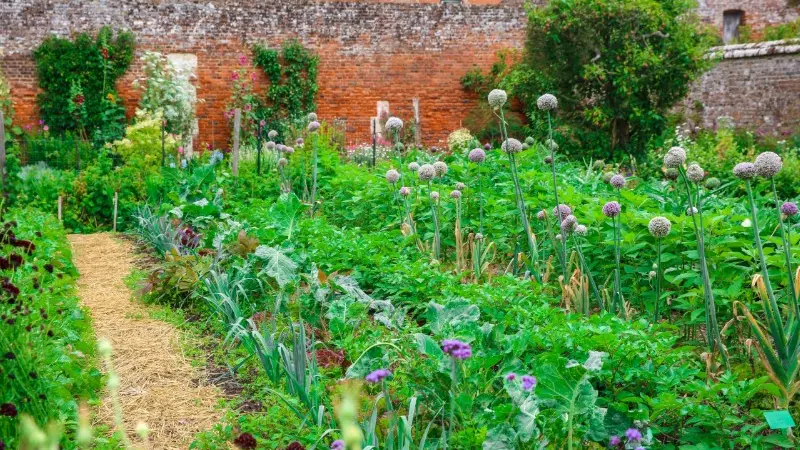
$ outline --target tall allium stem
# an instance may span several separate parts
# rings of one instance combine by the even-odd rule
[[[483,257],[482,247],[483,239],[476,239],[474,242],[474,248],[473,261],[476,283],[479,279],[480,281],[482,265],[482,255]],[[481,164],[478,162],[477,167],[478,200],[479,206],[479,233],[484,239],[483,212],[483,202],[482,187],[481,168]]]
[[[624,311],[624,304],[622,300],[620,281],[620,248],[621,244],[620,237],[621,232],[620,228],[621,218],[619,215],[616,217],[611,219],[614,227],[615,257],[615,274],[613,302],[615,312],[619,313]]]
[[[794,276],[791,253],[791,243],[780,207],[780,203],[775,183],[773,178],[770,179],[775,202],[776,208],[778,216],[781,232],[784,254],[788,276],[788,288],[790,293],[787,297],[791,300],[795,315],[800,320],[800,307],[795,289],[794,280]]]
[[[311,208],[310,213],[313,218],[316,208],[316,199],[317,183],[318,161],[317,136],[315,133],[312,137],[312,178],[311,201]]]
[[[554,150],[554,142],[552,138],[552,128],[550,111],[547,111],[548,131],[548,149],[550,150],[551,166],[553,190],[556,211],[558,211],[558,207],[560,204],[557,187],[557,179]],[[562,269],[562,274],[566,283],[567,277],[567,263],[566,242],[565,238],[562,243],[562,248],[559,254],[559,258]],[[562,220],[559,213],[557,219]]]
[[[433,245],[434,255],[435,259],[440,260],[440,231],[437,210],[437,205],[435,200],[431,197],[432,189],[432,184],[429,180],[428,184],[429,190],[429,199],[431,207],[432,216],[434,224],[434,238]]]
[[[681,166],[679,169],[679,174],[683,181],[687,191],[687,198],[689,205],[690,211],[697,209],[698,213],[691,215],[696,237],[700,262],[701,276],[703,280],[706,315],[706,326],[707,342],[712,354],[718,349],[727,367],[729,364],[727,354],[722,345],[722,340],[718,325],[713,291],[711,285],[706,256],[704,237],[704,227],[700,210],[702,205],[699,202],[699,191],[698,194],[698,205],[696,208],[693,199],[693,192],[684,168]]]
[[[770,307],[764,309],[769,319],[770,329],[772,336],[776,341],[776,347],[782,359],[785,359],[786,337],[782,319],[780,316],[778,307],[771,284],[761,241],[757,217],[757,212],[752,192],[751,184],[749,180],[745,180],[751,211],[752,224],[755,242],[758,253],[761,272]]]
[[[653,323],[657,323],[659,316],[659,306],[661,298],[661,276],[662,272],[661,268],[662,252],[661,238],[657,238],[657,255],[656,278],[656,299],[654,309],[654,316]]]

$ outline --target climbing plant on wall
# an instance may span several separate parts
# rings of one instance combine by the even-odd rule
[[[0,68],[0,109],[3,113],[4,121],[3,125],[6,131],[5,138],[9,142],[11,139],[13,134],[19,134],[13,132],[12,127],[11,127],[14,115],[14,109],[10,94],[10,87],[3,73],[2,68]]]
[[[123,136],[125,122],[124,107],[116,91],[116,82],[128,69],[134,55],[135,39],[132,33],[123,31],[116,33],[110,27],[103,27],[95,38],[86,33],[79,34],[72,40],[50,36],[34,51],[39,85],[42,91],[37,98],[41,118],[54,133],[76,132],[98,143],[103,143]]]
[[[316,109],[315,98],[318,90],[317,79],[319,58],[296,40],[291,40],[283,44],[280,51],[261,45],[254,45],[253,52],[255,65],[263,70],[267,76],[270,84],[266,93],[266,98],[259,115],[269,121],[288,119],[292,120],[299,118]]]

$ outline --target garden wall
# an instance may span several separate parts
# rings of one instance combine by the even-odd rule
[[[48,34],[65,36],[84,31],[94,32],[104,25],[133,30],[138,42],[137,55],[146,50],[196,55],[197,95],[205,101],[198,105],[200,141],[225,146],[229,137],[228,124],[222,115],[230,95],[232,69],[238,69],[238,57],[254,42],[264,42],[275,46],[294,37],[320,54],[318,112],[323,119],[347,118],[349,143],[365,142],[369,139],[370,118],[376,116],[377,101],[388,100],[391,113],[408,120],[412,117],[412,98],[419,99],[423,143],[430,145],[445,145],[447,134],[457,127],[475,100],[461,90],[459,78],[475,65],[488,67],[499,49],[519,46],[523,40],[526,20],[522,0],[471,0],[465,4],[440,3],[434,0],[392,2],[286,0],[282,1],[222,0],[136,0],[110,1],[64,0],[13,0],[0,2],[0,46],[3,50],[2,66],[12,87],[18,118],[22,123],[35,123],[36,68],[30,54]],[[137,58],[135,66],[120,82],[118,88],[131,113],[138,95],[130,85],[141,69]],[[257,81],[262,88],[267,84],[264,76]]]
[[[748,128],[764,135],[784,135],[800,130],[800,39],[791,41],[780,41],[726,46],[712,49],[713,55],[722,59],[696,82],[684,103],[686,115],[692,123],[705,127],[716,127],[721,120],[732,120],[734,125]]]

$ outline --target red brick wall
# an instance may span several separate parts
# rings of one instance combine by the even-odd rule
[[[764,27],[770,25],[776,25],[793,21],[800,17],[800,7],[788,7],[789,0],[698,0],[698,14],[702,20],[711,24],[722,34],[723,22],[723,13],[727,10],[740,10],[744,12],[744,25],[751,28],[755,38],[759,37]]]
[[[317,1],[303,0],[273,1],[232,0],[190,1],[128,0],[115,2],[17,0],[0,4],[0,46],[5,55],[0,62],[12,88],[19,122],[31,125],[38,120],[35,109],[36,79],[30,53],[49,33],[66,36],[84,31],[93,32],[104,25],[133,30],[137,38],[137,56],[150,49],[166,53],[191,53],[197,55],[197,94],[203,101],[197,105],[200,132],[199,141],[225,146],[230,132],[223,113],[231,92],[230,73],[239,68],[238,54],[249,54],[249,45],[258,42],[274,46],[295,37],[320,55],[318,113],[324,119],[342,118],[348,120],[348,140],[355,143],[369,139],[369,119],[376,115],[376,101],[389,101],[392,113],[410,121],[412,98],[420,98],[422,141],[427,145],[441,145],[475,102],[461,90],[459,78],[474,66],[486,67],[493,62],[496,50],[522,45],[526,20],[522,0],[474,0],[466,4],[440,4],[437,0],[363,1]],[[117,86],[131,114],[136,106],[138,94],[130,84],[141,72],[138,59]],[[267,83],[261,75],[256,85],[263,89]]]

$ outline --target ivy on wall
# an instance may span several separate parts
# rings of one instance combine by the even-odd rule
[[[266,73],[270,83],[265,100],[258,114],[269,122],[284,120],[295,120],[300,118],[316,109],[315,99],[318,89],[317,81],[319,57],[311,52],[296,40],[291,40],[284,43],[280,51],[258,44],[253,47],[254,63]]]
[[[0,68],[0,109],[3,113],[4,120],[2,126],[6,129],[5,138],[9,143],[11,140],[13,135],[19,134],[19,129],[13,130],[12,128],[12,124],[14,116],[14,109],[10,94],[10,87],[3,73],[2,68]]]
[[[109,27],[103,27],[94,39],[86,33],[79,34],[72,40],[52,36],[44,40],[34,52],[39,85],[42,90],[37,99],[41,118],[54,133],[75,132],[100,144],[123,136],[125,123],[124,106],[116,91],[116,81],[126,72],[133,58],[135,43],[134,34],[124,31],[116,33]]]

